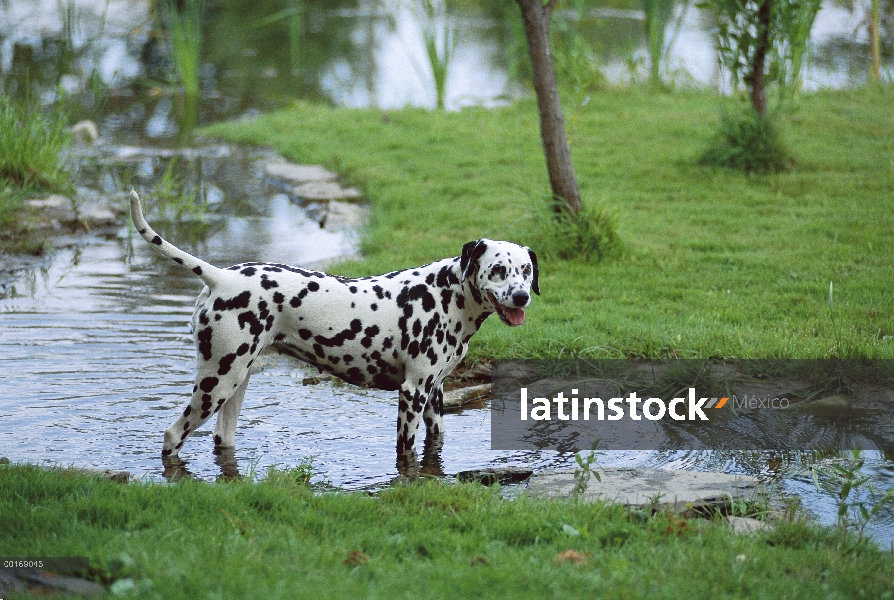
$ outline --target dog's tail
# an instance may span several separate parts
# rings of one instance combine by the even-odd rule
[[[179,249],[163,239],[152,229],[145,219],[142,210],[140,199],[136,192],[132,190],[130,196],[131,217],[135,227],[142,237],[151,244],[156,251],[172,260],[176,263],[190,270],[197,275],[207,284],[211,286],[219,280],[222,270]]]

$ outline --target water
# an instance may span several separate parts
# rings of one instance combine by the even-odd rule
[[[395,109],[407,106],[434,107],[435,92],[422,34],[424,21],[411,4],[371,0],[303,1],[300,13],[282,13],[291,4],[275,0],[207,0],[200,62],[202,97],[198,103],[184,103],[177,95],[169,42],[149,0],[9,0],[0,3],[0,92],[54,102],[60,89],[73,120],[90,118],[98,122],[102,136],[122,143],[183,141],[194,124],[239,117],[285,105],[299,97],[344,106]],[[456,50],[449,67],[446,85],[446,107],[453,111],[469,105],[495,106],[527,93],[518,76],[528,62],[524,45],[510,23],[520,20],[515,3],[482,1],[474,8],[433,22],[440,37],[446,29],[456,32]],[[557,11],[553,35],[562,40],[566,31],[582,31],[595,63],[611,82],[644,81],[648,65],[643,20],[638,1],[630,4],[631,10],[589,10],[581,20],[574,11]],[[817,16],[803,78],[804,88],[845,87],[865,81],[868,64],[865,27],[861,27],[861,16],[827,2]],[[709,13],[680,3],[667,29],[667,56],[663,71],[664,79],[685,86],[718,86],[720,81]],[[891,79],[891,59],[883,65],[883,77]]]
[[[173,155],[179,155],[182,173],[216,205],[210,229],[160,228],[172,242],[218,265],[261,259],[305,266],[355,252],[357,242],[344,232],[322,230],[305,209],[271,188],[260,173],[269,155],[219,147],[184,152],[173,149],[188,138],[190,124],[251,115],[304,97],[354,107],[434,106],[434,96],[417,18],[407,9],[385,10],[390,3],[346,1],[301,3],[308,8],[297,23],[299,43],[291,43],[287,21],[263,22],[283,6],[273,1],[241,0],[209,3],[202,62],[203,94],[195,115],[187,115],[174,87],[168,46],[156,30],[147,0],[0,1],[0,92],[56,102],[60,86],[73,119],[93,118],[108,145],[78,154],[82,192],[123,197],[130,184],[152,185]],[[0,454],[14,461],[126,470],[137,476],[161,481],[164,469],[159,457],[163,431],[183,409],[192,385],[194,350],[187,322],[200,285],[195,277],[156,255],[147,244],[124,228],[115,235],[93,236],[57,252],[47,263],[0,283]],[[313,455],[318,480],[348,489],[384,486],[397,475],[394,457],[396,396],[330,383],[302,385],[309,372],[295,363],[269,356],[253,374],[237,434],[236,464],[241,473],[263,473],[269,465],[294,466]],[[460,34],[447,83],[447,108],[454,110],[470,104],[495,105],[524,93],[513,74],[512,36],[506,15],[483,1],[482,12],[454,18]],[[781,461],[765,454],[724,456],[708,452],[614,452],[601,455],[605,466],[642,466],[755,474],[776,483],[783,494],[800,494],[806,507],[827,524],[835,522],[835,504],[800,471],[814,459],[794,454]],[[573,455],[550,452],[491,452],[489,411],[483,407],[445,415],[446,442],[440,458],[444,473],[494,466],[529,466],[536,470],[573,467]],[[815,54],[804,78],[806,88],[847,86],[866,77],[860,37],[850,43],[859,18],[829,4],[820,12],[814,30]],[[599,32],[600,59],[611,82],[643,78],[645,55],[641,13],[598,14],[588,26]],[[715,86],[718,78],[708,23],[700,11],[689,8],[670,53],[666,75],[679,82]],[[182,453],[196,477],[213,479],[230,467],[213,456],[209,423],[193,435]],[[894,466],[883,455],[870,453],[866,471],[881,488],[894,485]],[[889,510],[870,531],[884,543],[894,542],[894,514]]]

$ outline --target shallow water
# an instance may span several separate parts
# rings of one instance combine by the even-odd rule
[[[125,228],[115,236],[94,236],[82,244],[61,250],[40,268],[21,272],[0,286],[0,454],[16,462],[48,463],[105,469],[126,469],[138,477],[162,480],[161,434],[183,409],[192,386],[194,352],[188,322],[200,281],[156,254]],[[323,98],[339,105],[390,108],[434,104],[418,23],[406,10],[385,17],[368,2],[317,3],[304,23],[299,72],[292,68],[285,23],[236,30],[243,38],[227,34],[230,20],[257,24],[269,16],[258,3],[227,1],[207,24],[203,65],[203,99],[195,123],[231,118],[282,105],[298,97]],[[51,103],[59,85],[66,90],[77,116],[97,120],[103,139],[135,144],[144,140],[171,145],[184,125],[170,82],[172,64],[155,43],[147,2],[140,0],[77,0],[70,40],[62,32],[61,2],[0,2],[0,92],[23,95],[27,81],[35,96]],[[346,489],[383,486],[397,475],[394,453],[396,406],[395,395],[328,383],[302,386],[307,370],[281,358],[268,358],[252,376],[237,434],[236,463],[242,473],[263,473],[270,464],[288,468],[313,455],[318,479]],[[205,235],[194,235],[185,229],[161,230],[174,243],[220,266],[258,259],[304,266],[354,252],[356,241],[343,233],[324,231],[301,208],[267,184],[261,175],[263,156],[245,157],[226,148],[211,148],[183,157],[185,172],[195,176],[204,196],[216,202],[218,217]],[[499,20],[472,15],[457,18],[462,31],[447,85],[447,107],[498,103],[519,93],[506,60],[507,30]],[[800,494],[806,507],[827,524],[835,521],[835,503],[800,472],[812,459],[794,453],[775,471],[767,454],[742,453],[730,456],[707,452],[606,452],[599,459],[604,466],[643,466],[756,474],[777,483],[783,493]],[[440,462],[445,473],[492,466],[528,466],[536,470],[574,466],[569,453],[490,451],[490,410],[476,408],[445,416],[446,440]],[[90,193],[124,196],[128,183],[147,186],[157,180],[171,154],[152,149],[116,147],[92,152],[81,160],[80,182]],[[691,8],[670,54],[668,69],[703,86],[718,79],[708,24]],[[642,67],[644,54],[640,15],[599,18],[610,39],[601,60],[612,82],[631,78],[628,58]],[[845,86],[863,78],[865,56],[819,52],[805,75],[806,88]],[[181,454],[195,476],[212,480],[222,472],[211,450],[211,422],[194,434]],[[818,47],[855,30],[856,19],[831,3],[821,11],[813,32]],[[863,470],[881,487],[894,486],[894,465],[876,452]],[[894,541],[894,511],[888,510],[870,531],[886,545]]]
[[[126,469],[136,476],[160,479],[163,469],[159,456],[162,433],[184,407],[191,391],[194,350],[188,324],[194,298],[201,286],[196,279],[157,256],[142,239],[94,240],[78,249],[59,252],[47,268],[24,273],[5,287],[0,305],[0,383],[6,397],[0,409],[0,453],[15,462],[54,463],[101,469]],[[321,478],[347,489],[384,484],[396,476],[394,443],[397,400],[394,393],[368,390],[331,382],[303,386],[302,379],[315,373],[283,357],[269,356],[260,361],[252,376],[238,430],[236,458],[241,472],[263,472],[270,465],[295,466],[311,455]],[[448,441],[441,456],[446,472],[503,464],[542,467],[564,462],[547,453],[489,452],[489,410],[479,408],[445,416]],[[211,422],[192,436],[182,453],[193,475],[211,479],[222,473],[212,454]],[[219,264],[226,264],[233,248],[212,238],[200,254]],[[300,265],[305,261],[278,251],[275,259]],[[266,249],[259,243],[244,259],[259,260]]]
[[[79,245],[57,251],[42,268],[23,271],[0,286],[0,384],[6,399],[0,406],[0,454],[16,462],[67,464],[98,469],[126,469],[138,477],[161,478],[164,469],[159,457],[162,434],[187,403],[191,389],[195,352],[189,327],[192,305],[203,284],[190,273],[157,255],[143,239],[124,226],[116,235],[92,236]],[[285,358],[269,355],[255,365],[237,436],[236,462],[241,472],[263,473],[269,465],[295,466],[311,455],[322,479],[346,489],[384,484],[395,477],[396,395],[329,382],[304,386],[301,380],[315,373]],[[272,155],[220,148],[184,153],[187,171],[200,173],[200,186],[222,196],[206,234],[180,227],[160,231],[173,243],[219,266],[264,260],[306,267],[356,252],[356,233],[321,229],[302,207],[263,179],[263,165]],[[544,467],[568,462],[548,455],[489,452],[489,410],[479,409],[445,416],[449,442],[441,455],[445,472],[504,464]],[[150,177],[169,160],[169,151],[110,147],[87,158],[80,172],[82,183],[113,189],[125,168]],[[210,423],[193,435],[183,452],[190,472],[201,478],[215,478],[222,470],[211,452]]]

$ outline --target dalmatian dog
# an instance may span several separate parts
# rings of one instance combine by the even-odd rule
[[[503,241],[481,239],[465,244],[459,257],[443,259],[421,267],[355,279],[274,263],[243,263],[224,269],[213,266],[165,242],[146,222],[138,194],[130,192],[131,217],[138,232],[156,251],[197,275],[206,284],[196,302],[192,322],[197,354],[196,377],[190,401],[176,421],[165,431],[162,458],[175,459],[190,434],[217,413],[214,441],[217,450],[234,447],[236,426],[253,362],[268,346],[356,385],[398,391],[397,456],[415,456],[415,441],[422,420],[426,427],[426,446],[443,440],[443,381],[466,355],[470,339],[492,313],[508,326],[522,326],[532,293],[539,294],[537,257],[529,248]]]

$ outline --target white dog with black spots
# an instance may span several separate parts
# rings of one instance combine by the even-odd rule
[[[218,415],[214,433],[216,448],[234,447],[235,431],[253,361],[269,346],[356,385],[399,391],[397,431],[397,456],[415,455],[415,443],[421,420],[426,424],[426,445],[443,440],[443,381],[466,355],[470,340],[489,316],[496,313],[506,326],[522,325],[532,292],[539,295],[537,257],[531,249],[508,242],[482,239],[465,244],[460,256],[440,260],[423,266],[376,276],[353,279],[275,263],[244,263],[224,269],[210,265],[163,240],[146,222],[137,193],[130,193],[131,217],[138,232],[160,253],[193,272],[206,284],[197,299],[192,321],[197,351],[196,377],[191,399],[180,417],[165,431],[162,457],[176,457],[189,435],[214,414]]]

